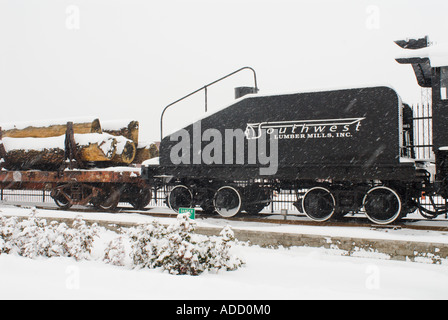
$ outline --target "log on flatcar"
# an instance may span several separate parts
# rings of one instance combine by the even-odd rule
[[[97,119],[94,123],[80,124],[53,125],[44,127],[36,127],[28,126],[24,129],[0,130],[0,189],[35,190],[44,190],[51,191],[51,196],[59,207],[67,209],[75,205],[84,205],[91,204],[100,210],[115,210],[119,202],[127,202],[137,209],[144,209],[152,199],[152,191],[149,185],[140,176],[140,168],[135,165],[130,165],[134,160],[137,153],[138,129],[138,122],[133,121],[123,129],[121,126],[114,127],[115,122],[107,124],[107,130],[111,133],[103,132]],[[152,154],[142,154],[138,160],[143,161],[155,155],[154,151]],[[125,134],[134,140],[127,139],[119,134]],[[62,136],[52,136],[60,134],[64,129],[66,133]],[[118,165],[125,165],[125,167],[115,167]],[[90,129],[98,132],[88,132]],[[3,138],[4,133],[7,137]]]

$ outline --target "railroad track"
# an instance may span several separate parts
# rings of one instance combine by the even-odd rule
[[[264,213],[256,215],[249,215],[243,214],[230,218],[224,218],[217,214],[203,214],[200,210],[196,214],[196,219],[206,220],[210,218],[230,221],[234,221],[286,225],[310,226],[323,227],[360,227],[372,229],[387,229],[391,230],[406,229],[431,231],[448,232],[448,220],[432,220],[412,218],[406,218],[398,223],[391,225],[378,225],[372,224],[367,218],[359,216],[345,217],[338,220],[323,222],[317,222],[309,219],[304,215],[297,214],[284,216],[284,215],[272,213]],[[120,213],[137,214],[154,217],[174,218],[178,215],[174,213],[150,211],[152,209],[142,210],[138,210],[120,207],[114,212],[103,212],[106,214]],[[96,210],[92,207],[79,208],[72,208],[68,211],[75,212],[91,212]],[[62,209],[41,205],[32,205],[41,210],[62,210]],[[19,207],[29,207],[29,204],[13,204]]]

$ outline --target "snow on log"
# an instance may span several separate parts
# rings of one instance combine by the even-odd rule
[[[134,142],[136,147],[138,143],[139,131],[139,122],[134,120],[118,120],[116,121],[102,121],[101,124],[103,132],[108,133],[114,136],[122,136]]]
[[[21,125],[8,125],[4,131],[0,130],[0,158],[4,158],[6,168],[15,170],[26,169],[52,170],[62,167],[67,155],[65,142],[67,129],[67,124],[59,124],[49,121],[32,125],[25,123]],[[79,162],[95,163],[100,162],[107,166],[111,166],[119,164],[131,164],[135,160],[137,152],[138,131],[139,125],[138,121],[106,121],[103,132],[99,119],[88,122],[73,123],[73,138]]]
[[[7,126],[3,132],[3,137],[16,138],[41,138],[56,137],[60,136],[65,135],[67,128],[67,124],[60,124],[48,122],[49,123],[43,123],[42,126],[34,125],[13,125]],[[76,134],[97,133],[101,133],[102,131],[99,119],[95,119],[95,120],[88,122],[73,123],[74,133]]]
[[[99,162],[110,161],[116,156],[117,152],[117,140],[113,136],[106,133],[92,133],[88,134],[75,134],[74,137],[77,146],[78,152],[82,161],[93,162]]]
[[[7,137],[3,139],[3,145],[5,149],[5,167],[9,169],[19,170],[20,169],[30,169],[53,170],[63,165],[65,160],[65,135],[46,138],[9,138]],[[76,144],[77,151],[81,160],[87,162],[109,162],[116,157],[118,143],[116,137],[105,133],[90,133],[86,134],[75,134],[74,137]]]
[[[119,164],[130,164],[134,161],[136,154],[136,147],[133,141],[132,141],[121,136],[116,136],[117,142],[117,151],[115,156],[113,157],[112,162]]]
[[[3,160],[5,160],[4,167],[10,170],[28,170],[32,169],[49,170],[57,170],[63,165],[65,156],[65,151],[62,149],[53,148],[55,149],[46,149],[41,151],[33,150],[13,150],[7,153]]]
[[[102,121],[101,123],[102,131],[113,136],[117,139],[117,152],[115,156],[111,161],[117,164],[131,164],[134,160],[136,156],[137,152],[138,139],[139,135],[139,122],[134,120],[118,120],[114,121]]]
[[[3,145],[5,150],[5,154],[4,158],[5,162],[4,166],[8,169],[13,170],[41,169],[52,170],[56,169],[64,163],[65,153],[64,144],[65,140],[65,136],[59,136],[61,137],[41,138],[3,138]]]

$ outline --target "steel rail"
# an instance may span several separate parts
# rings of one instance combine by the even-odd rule
[[[220,219],[230,221],[235,221],[253,223],[261,223],[283,225],[312,226],[321,227],[361,227],[373,229],[378,229],[393,230],[404,229],[430,231],[448,232],[448,226],[422,225],[414,223],[421,222],[426,222],[431,221],[426,219],[413,219],[403,220],[398,223],[390,225],[380,225],[372,224],[367,218],[361,217],[347,217],[332,221],[323,222],[319,222],[311,220],[293,220],[275,219],[264,217],[264,215],[269,216],[273,214],[246,215],[227,218],[222,217],[217,214],[214,215],[198,213],[196,215],[196,219],[204,220],[211,219]],[[151,212],[144,210],[139,210],[124,208],[118,208],[118,210],[113,212],[101,211],[96,210],[92,207],[80,208],[72,208],[69,210],[64,210],[57,208],[50,208],[46,206],[37,205],[36,209],[75,212],[104,212],[104,214],[110,214],[125,213],[129,214],[133,213],[147,216],[156,217],[174,218],[178,215],[174,213]],[[29,204],[24,204],[23,207],[29,207]],[[290,215],[296,217],[298,215]],[[15,205],[21,207],[22,205]]]

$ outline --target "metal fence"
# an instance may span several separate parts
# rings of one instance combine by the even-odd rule
[[[265,213],[278,213],[285,209],[292,213],[296,212],[297,213],[299,212],[293,204],[297,199],[296,191],[292,190],[281,190],[274,193],[272,199],[268,206],[267,205],[263,211]],[[156,191],[148,207],[166,207],[166,199],[170,191],[169,189],[165,188]]]
[[[432,122],[432,109],[430,104],[420,104],[412,106],[413,114],[413,147],[416,159],[421,160],[431,161],[435,161],[435,156],[433,151]]]
[[[46,190],[18,190],[0,189],[0,201],[8,203],[9,202],[13,203],[17,202],[36,203],[54,203],[54,202],[50,195],[50,191]]]

